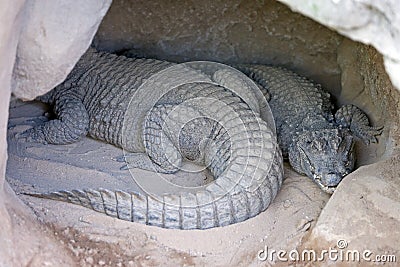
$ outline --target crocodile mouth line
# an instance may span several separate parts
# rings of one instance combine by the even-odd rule
[[[337,187],[338,186],[328,186],[324,185],[321,181],[321,176],[314,174],[313,176],[314,180],[323,191],[329,194],[333,194],[335,191]]]

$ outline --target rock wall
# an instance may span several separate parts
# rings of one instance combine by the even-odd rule
[[[369,0],[356,0],[348,1],[336,0],[328,1],[310,0],[306,1],[300,0],[278,0],[289,6],[295,11],[312,18],[322,24],[327,26],[352,39],[367,44],[371,44],[383,55],[385,68],[396,88],[400,90],[400,78],[398,74],[400,71],[400,51],[398,47],[400,40],[400,2],[396,0],[383,0],[379,1]]]
[[[2,224],[0,232],[0,240],[2,240],[0,247],[0,264],[3,260],[4,263],[11,262],[13,257],[12,234],[12,222],[5,204],[4,189],[4,185],[7,155],[6,135],[8,119],[8,108],[10,96],[10,92],[12,69],[14,63],[18,38],[23,17],[19,16],[24,4],[24,0],[17,0],[12,3],[4,1],[0,2],[0,26],[0,39],[1,43],[0,48],[0,85],[1,83],[0,92],[1,95],[0,100],[0,163],[0,216]],[[9,25],[6,27],[3,25]]]
[[[134,49],[138,55],[176,61],[197,60],[207,60],[234,63],[239,62],[266,63],[285,66],[297,71],[314,79],[336,94],[340,93],[340,69],[336,61],[337,49],[343,38],[342,36],[301,15],[291,12],[289,8],[273,0],[193,1],[134,1],[114,0],[112,6],[101,24],[94,41],[96,47],[102,50],[113,51],[118,51],[126,49]]]
[[[37,0],[27,0],[23,11],[24,19],[28,22],[23,25],[18,45],[18,51],[13,73],[12,88],[13,94],[19,98],[31,100],[37,96],[43,94],[51,89],[64,80],[82,54],[88,47],[92,40],[103,17],[111,4],[111,0],[92,0],[79,2],[70,2],[62,0],[51,1]]]
[[[0,232],[0,266],[72,266],[73,262],[70,256],[60,243],[55,241],[53,234],[45,227],[39,224],[33,213],[18,199],[5,181],[5,175],[7,156],[6,136],[8,117],[8,110],[11,93],[21,98],[30,99],[49,90],[64,79],[72,67],[89,45],[100,21],[112,0],[91,0],[79,5],[70,1],[56,0],[52,1],[36,0],[0,1],[0,110],[0,219],[1,223]]]
[[[338,62],[342,70],[342,90],[340,98],[345,104],[349,103],[353,103],[367,111],[370,118],[374,125],[385,125],[386,128],[383,134],[382,143],[380,148],[377,153],[380,155],[389,155],[398,148],[400,137],[399,127],[400,123],[400,92],[391,84],[389,75],[385,72],[384,61],[383,57],[372,46],[368,46],[360,43],[351,41],[348,38],[340,47],[338,51]]]

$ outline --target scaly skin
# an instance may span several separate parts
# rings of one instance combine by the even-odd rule
[[[376,136],[380,135],[383,127],[370,127],[366,114],[358,108],[352,105],[343,106],[333,115],[333,106],[330,100],[330,94],[324,91],[321,86],[312,82],[308,79],[286,69],[261,65],[241,65],[235,66],[267,90],[271,98],[269,102],[276,124],[279,144],[285,158],[289,158],[291,165],[297,172],[307,175],[319,185],[325,192],[332,193],[343,178],[354,169],[355,158],[353,146],[353,135],[366,143],[377,142]]]
[[[210,82],[200,82],[188,83],[173,87],[168,79],[161,83],[154,83],[153,90],[139,96],[138,103],[151,104],[148,110],[140,106],[130,109],[129,103],[145,79],[174,64],[155,60],[137,59],[129,59],[91,50],[84,56],[64,83],[41,99],[51,104],[55,104],[57,119],[27,131],[23,136],[33,141],[63,144],[74,142],[87,133],[91,136],[123,148],[131,152],[146,152],[157,172],[172,173],[180,169],[181,162],[186,159],[206,165],[216,180],[193,193],[186,192],[156,196],[131,192],[87,189],[83,190],[62,191],[45,194],[29,194],[35,196],[65,201],[84,206],[120,219],[168,228],[189,229],[203,229],[236,223],[257,215],[267,208],[276,195],[282,183],[283,176],[282,157],[275,135],[270,126],[259,117],[258,102],[252,96],[244,97],[250,99],[247,103],[233,91]],[[173,75],[174,81],[181,76],[202,74],[184,68]],[[154,92],[158,93],[147,98],[146,94]],[[142,129],[139,136],[135,129]],[[163,91],[163,86],[169,90]]]
[[[38,99],[43,102],[53,105],[57,119],[49,122],[42,126],[33,128],[25,133],[29,141],[57,144],[66,144],[73,143],[88,134],[92,137],[131,151],[122,133],[125,113],[133,95],[142,84],[144,80],[156,73],[173,65],[173,63],[149,59],[131,59],[97,51],[90,48],[81,58],[64,82],[48,93]]]

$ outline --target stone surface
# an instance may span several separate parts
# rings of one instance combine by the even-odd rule
[[[294,10],[314,19],[320,23],[329,27],[354,40],[373,45],[384,57],[385,66],[394,85],[400,90],[400,77],[398,74],[400,71],[400,50],[398,45],[400,41],[400,8],[400,2],[396,0],[384,0],[380,1],[368,0],[352,0],[348,1],[336,0],[329,1],[311,0],[278,0],[289,6]]]
[[[55,240],[51,229],[39,224],[32,212],[16,197],[14,193],[4,181],[7,156],[7,147],[6,138],[8,111],[11,89],[12,74],[18,46],[20,55],[18,64],[18,74],[14,73],[14,93],[20,97],[31,98],[50,89],[53,85],[51,79],[54,73],[66,75],[69,68],[64,63],[69,54],[63,54],[63,61],[58,61],[58,65],[38,65],[38,59],[41,63],[48,64],[43,55],[49,51],[63,52],[59,36],[51,38],[45,37],[52,32],[47,32],[46,22],[53,23],[52,30],[61,33],[65,26],[56,25],[55,21],[62,24],[73,16],[65,12],[65,17],[61,16],[62,12],[60,7],[59,12],[39,6],[46,3],[42,1],[27,1],[17,0],[15,1],[1,1],[0,6],[0,74],[0,115],[0,165],[0,218],[1,222],[0,235],[0,266],[73,266],[74,263],[62,245]],[[80,44],[80,48],[74,47],[76,60],[90,42],[92,37],[87,29],[81,39],[77,37],[81,42],[86,39],[86,44]],[[25,82],[24,86],[31,87],[23,89],[16,84],[15,78],[20,82],[29,80],[30,84]],[[55,5],[63,1],[50,1],[47,6]],[[42,51],[42,55],[33,53],[35,49]],[[74,31],[68,37],[73,42]],[[58,83],[62,80],[63,76],[58,76]],[[64,44],[73,44],[65,39]],[[72,12],[78,14],[79,7]],[[92,25],[92,36],[96,30]],[[30,59],[36,64],[30,65]],[[98,24],[102,18],[97,18]],[[32,11],[29,15],[28,19],[28,10]],[[46,47],[43,51],[39,47]],[[82,18],[82,23],[87,18]],[[39,14],[33,12],[44,12]]]
[[[52,228],[41,223],[39,223],[37,215],[22,202],[20,198],[16,196],[14,192],[6,182],[2,198],[9,214],[11,227],[6,230],[10,237],[6,239],[2,239],[0,246],[0,266],[32,266],[36,267],[43,266],[74,266],[75,262],[74,259],[63,244],[57,241],[56,237]],[[5,231],[5,227],[4,217],[1,217],[2,223],[1,231]]]
[[[322,212],[307,242],[305,242],[304,247],[313,248],[317,250],[326,249],[337,246],[338,240],[345,240],[347,245],[342,251],[352,250],[356,250],[361,253],[366,250],[370,250],[373,253],[370,258],[374,260],[376,255],[395,255],[398,262],[400,253],[398,242],[400,238],[400,182],[399,178],[400,168],[400,156],[398,155],[375,164],[362,167],[351,174],[340,184],[338,190],[332,197]],[[369,262],[363,260],[363,266]],[[376,264],[373,261],[368,264]]]
[[[12,67],[14,63],[19,32],[22,24],[22,18],[19,14],[23,8],[24,2],[23,0],[17,0],[12,2],[6,1],[0,2],[0,30],[0,84],[2,85],[0,88],[0,146],[0,218],[1,222],[0,237],[1,242],[0,245],[0,264],[5,266],[7,262],[12,262],[15,258],[13,250],[12,220],[6,206],[5,202],[6,198],[4,190],[5,171],[6,167],[7,153],[7,149],[6,136],[7,130],[8,108],[10,96],[10,87],[12,71]],[[2,26],[7,24],[7,27]]]
[[[398,126],[400,125],[400,93],[391,83],[388,75],[385,71],[383,60],[381,55],[372,47],[346,39],[339,48],[338,53],[338,63],[342,71],[342,90],[339,99],[344,104],[352,103],[358,106],[367,112],[374,126],[375,125],[385,125],[384,131],[380,139],[380,143],[371,145],[367,147],[360,145],[356,147],[359,157],[358,162],[362,164],[369,164],[377,161],[382,157],[391,155],[398,147],[400,140],[400,130]]]
[[[115,0],[100,26],[94,40],[95,46],[101,50],[116,51],[127,49],[132,49],[136,50],[137,55],[164,59],[172,61],[205,60],[234,63],[266,63],[285,66],[317,81],[337,95],[340,90],[340,70],[336,61],[336,50],[343,37],[311,20],[292,12],[285,6],[273,0],[249,1],[245,0],[223,1],[131,1]]]
[[[48,91],[64,80],[82,54],[88,47],[103,17],[111,4],[111,0],[91,0],[80,2],[73,2],[61,0],[49,1],[40,0],[36,1],[27,1],[24,12],[25,23],[22,30],[19,41],[17,54],[17,58],[13,74],[12,91],[17,97],[30,100]]]

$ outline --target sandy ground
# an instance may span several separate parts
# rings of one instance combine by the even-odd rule
[[[103,188],[141,191],[135,182],[139,180],[157,190],[162,190],[165,184],[159,181],[167,181],[183,186],[204,184],[210,182],[210,177],[205,173],[179,173],[160,177],[150,172],[139,170],[126,171],[121,169],[123,164],[113,159],[123,154],[122,150],[111,145],[88,138],[82,140],[74,144],[61,146],[25,143],[14,138],[16,134],[36,124],[41,123],[47,119],[43,115],[46,110],[45,105],[12,101],[10,111],[8,142],[9,146],[9,157],[7,167],[7,179],[12,188],[33,211],[40,221],[73,256],[77,264],[83,266],[144,266],[165,265],[169,266],[214,265],[222,266],[235,265],[255,265],[266,264],[257,258],[258,252],[266,247],[270,249],[293,249],[301,245],[302,240],[310,233],[329,197],[307,178],[297,174],[285,165],[285,180],[281,190],[275,200],[267,210],[254,218],[234,225],[206,230],[192,230],[188,231],[163,229],[119,220],[75,205],[49,200],[39,199],[22,195],[21,192],[45,192],[64,189]]]

